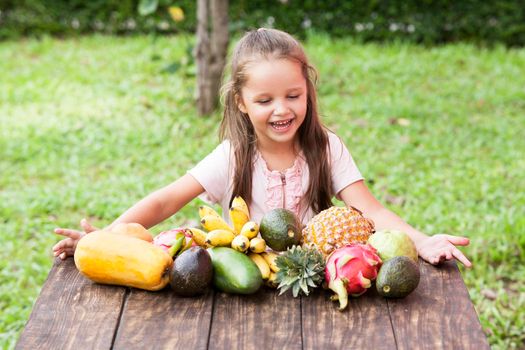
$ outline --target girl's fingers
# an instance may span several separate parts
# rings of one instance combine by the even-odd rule
[[[74,254],[74,249],[72,248],[67,248],[63,251],[65,252],[67,256],[73,256]]]
[[[73,256],[74,254],[74,250],[71,248],[67,248],[53,253],[56,258],[57,256],[61,258],[63,260],[67,258],[69,256]]]
[[[453,256],[462,263],[465,267],[469,268],[472,267],[472,264],[459,249],[454,249],[452,252]]]
[[[451,260],[453,258],[453,254],[449,251],[445,252],[445,259],[447,260]]]
[[[465,246],[469,244],[470,242],[468,238],[464,237],[454,236],[450,235],[446,235],[447,240],[451,243],[455,245]]]
[[[80,231],[69,229],[59,228],[55,228],[54,232],[57,234],[62,235],[69,238],[77,240],[78,239],[83,235]]]
[[[81,220],[80,224],[83,229],[86,233],[89,233],[97,230],[97,228],[96,228],[89,223],[87,219],[86,220],[85,218]]]
[[[67,238],[60,241],[53,247],[53,251],[56,251],[68,248],[69,247],[73,247],[74,245],[74,240],[70,238]]]
[[[427,259],[426,259],[430,264],[435,265],[439,264],[440,260],[440,256],[439,254],[435,254],[433,255],[429,255]]]

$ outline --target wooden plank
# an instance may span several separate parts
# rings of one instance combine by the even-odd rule
[[[284,295],[278,296],[277,290],[262,287],[260,291],[252,295],[234,295],[217,292],[215,296],[215,300],[212,325],[210,333],[209,344],[209,349],[301,349],[301,320],[300,299],[295,299],[290,295]]]
[[[418,288],[406,298],[400,299],[388,299],[388,305],[396,337],[398,349],[474,349],[478,350],[489,349],[489,346],[461,275],[455,262],[448,262],[436,267],[420,260],[421,279]]]
[[[17,344],[15,349],[76,349],[81,348],[110,349],[126,288],[95,284],[79,274],[72,258],[62,261],[57,258],[42,289],[23,332]]]
[[[372,288],[358,298],[350,298],[347,308],[342,311],[338,311],[338,302],[330,301],[330,295],[334,294],[329,290],[316,290],[310,296],[301,298],[302,312],[302,328],[304,349],[395,349],[396,345],[387,308],[386,301]]]
[[[114,346],[115,349],[203,349],[207,347],[208,337],[211,322],[214,292],[210,290],[206,295],[188,298],[177,297],[168,286],[161,291],[153,292],[132,289],[125,303]]]

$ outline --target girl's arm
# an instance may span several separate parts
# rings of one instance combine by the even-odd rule
[[[109,226],[110,228],[118,223],[139,223],[147,229],[163,221],[176,213],[185,205],[203,192],[204,188],[200,184],[193,176],[186,174],[171,184],[152,193],[147,196],[128,209]]]
[[[139,223],[148,229],[173,215],[185,205],[204,191],[204,188],[191,175],[186,174],[171,184],[150,194],[135,204],[125,212],[110,225],[107,228],[111,227],[118,223]],[[54,256],[60,256],[63,260],[68,256],[73,255],[78,241],[86,234],[97,229],[92,226],[83,218],[80,225],[84,231],[75,230],[63,228],[56,228],[53,232],[67,237],[56,244],[53,248]]]
[[[471,267],[473,265],[455,245],[464,246],[469,244],[468,238],[441,234],[429,236],[419,231],[411,226],[394,213],[383,206],[372,194],[362,180],[349,185],[340,192],[339,195],[346,205],[355,207],[362,211],[365,216],[373,220],[375,224],[376,230],[391,229],[396,229],[407,233],[414,242],[421,258],[432,264],[437,264],[445,260],[450,260],[455,258],[461,262],[467,267]]]

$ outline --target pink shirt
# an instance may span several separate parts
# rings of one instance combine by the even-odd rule
[[[300,201],[309,184],[309,170],[303,154],[297,157],[292,167],[281,172],[269,170],[266,163],[259,152],[255,152],[252,185],[252,202],[250,206],[250,218],[259,223],[264,213],[276,208],[286,208],[300,216],[303,223],[307,223],[315,214],[311,208],[301,210]],[[234,153],[229,141],[225,140],[213,151],[188,172],[204,187],[205,192],[199,197],[210,204],[218,203],[222,206],[224,219],[229,222],[228,208],[233,189]],[[335,195],[349,185],[363,178],[347,148],[335,134],[328,131],[331,160],[332,190]]]

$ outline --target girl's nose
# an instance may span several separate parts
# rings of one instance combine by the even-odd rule
[[[285,101],[277,101],[273,114],[276,115],[286,115],[289,111],[289,109]]]

